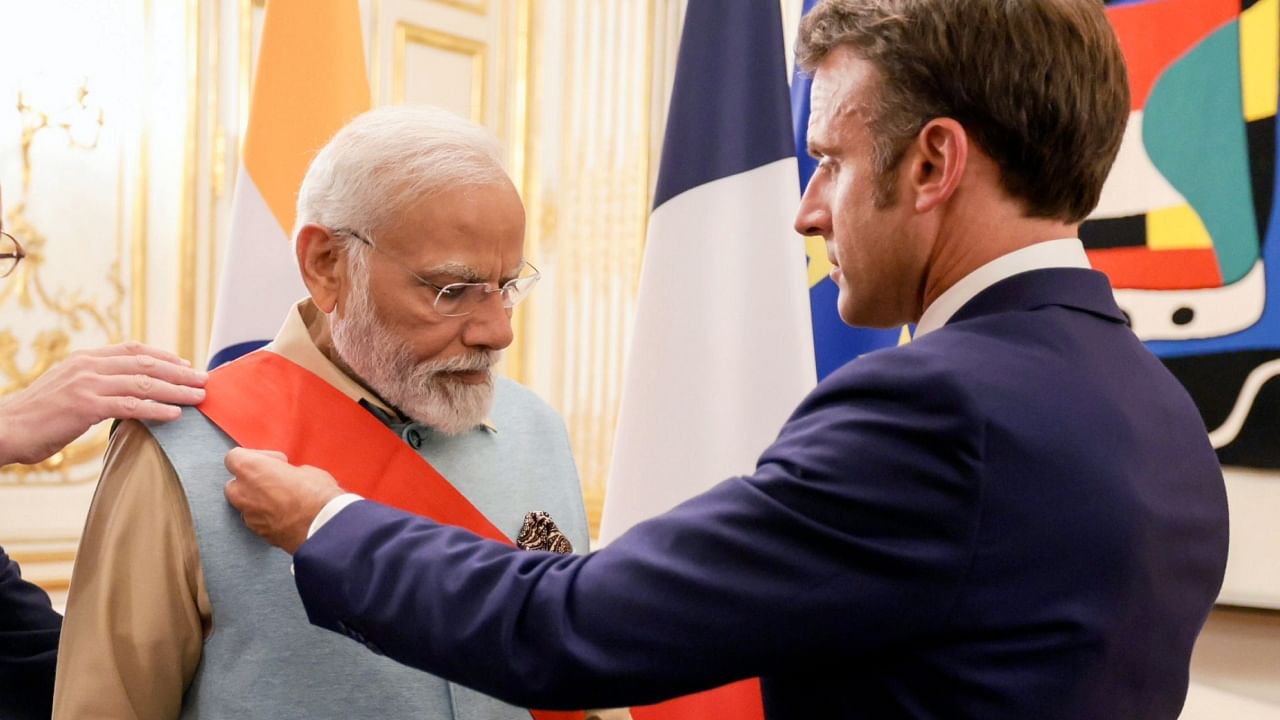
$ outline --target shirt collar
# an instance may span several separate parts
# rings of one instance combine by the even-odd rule
[[[918,338],[945,325],[958,310],[980,293],[1000,281],[1018,274],[1034,270],[1052,268],[1091,268],[1082,243],[1075,237],[1040,242],[1009,253],[991,261],[973,271],[945,291],[924,310],[913,337]]]
[[[402,421],[406,420],[401,413],[341,368],[337,363],[327,316],[308,298],[297,303],[288,313],[279,332],[266,349],[282,356],[316,375],[356,402],[363,401],[377,408],[391,417]],[[497,432],[491,418],[487,417],[480,425],[492,432]]]

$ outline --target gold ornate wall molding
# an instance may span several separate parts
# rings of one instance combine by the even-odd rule
[[[489,11],[489,7],[488,0],[428,0],[430,1],[445,6],[462,10],[479,15],[487,15]]]
[[[408,70],[408,50],[411,44],[462,55],[470,59],[471,64],[470,101],[470,118],[477,123],[487,124],[487,85],[488,43],[444,31],[400,20],[395,23],[392,74],[392,103],[401,103],[405,102]]]
[[[536,134],[537,120],[534,110],[536,103],[536,79],[534,71],[539,27],[532,0],[517,0],[514,31],[511,42],[514,46],[514,59],[510,93],[513,99],[512,104],[510,155],[510,174],[526,207],[526,248],[532,257],[537,234],[532,231],[539,221],[541,205],[530,201],[540,193],[539,175],[535,170],[538,147]],[[524,384],[527,378],[526,348],[528,335],[528,313],[524,307],[518,307],[513,314],[514,338],[504,357],[505,372],[513,381]]]
[[[254,0],[245,0],[238,6],[227,6],[220,0],[186,0],[185,11],[186,40],[183,45],[186,96],[183,144],[183,172],[177,276],[179,280],[179,303],[177,337],[178,353],[201,366],[207,361],[219,276],[222,235],[230,210],[228,194],[239,152],[232,153],[231,128],[236,127],[238,106],[226,104],[227,96],[238,100],[236,80],[242,81],[247,94],[248,76],[243,53],[223,52],[226,38],[236,42],[228,49],[237,51],[246,36],[237,31],[243,22],[239,10],[252,11]],[[225,58],[238,58],[239,64],[231,64],[224,73]],[[231,81],[230,92],[223,92],[226,80]],[[225,23],[233,32],[222,32]],[[252,32],[252,17],[247,29]]]
[[[200,168],[200,100],[204,76],[201,72],[205,38],[205,31],[200,0],[185,0],[185,56],[186,122],[183,153],[183,179],[181,203],[177,277],[179,287],[178,298],[177,349],[179,355],[194,362],[200,360],[196,356],[196,337],[197,253],[199,209],[197,203],[197,193],[200,182],[198,175]]]
[[[204,327],[211,333],[215,307],[220,261],[218,235],[221,226],[218,204],[227,193],[229,185],[229,159],[227,131],[224,118],[223,95],[221,91],[222,75],[222,35],[223,9],[222,0],[206,0],[209,5],[212,19],[208,28],[208,45],[207,70],[208,76],[206,106],[210,116],[206,126],[208,134],[207,141],[211,156],[208,195],[206,268],[206,307]]]
[[[150,171],[151,163],[150,146],[151,124],[150,114],[144,111],[136,132],[137,155],[136,166],[137,179],[132,210],[132,229],[130,258],[130,276],[133,293],[130,305],[132,338],[147,342],[148,298],[146,279],[148,275],[148,234],[150,211]],[[141,9],[143,17],[143,65],[149,67],[154,63],[152,0],[141,0]],[[141,92],[141,107],[148,107],[149,89],[144,85]]]
[[[665,96],[654,90],[667,84],[668,15],[682,13],[683,0],[538,0],[527,5],[528,19],[519,25],[527,35],[525,145],[519,158],[528,217],[528,249],[547,279],[521,311],[519,363],[510,372],[551,402],[565,418],[578,466],[593,532],[598,525],[612,451],[627,339],[630,335],[651,197],[654,150],[665,115]]]

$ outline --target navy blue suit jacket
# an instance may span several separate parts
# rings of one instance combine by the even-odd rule
[[[44,591],[21,578],[18,565],[0,547],[0,720],[48,719],[51,715],[56,656],[61,626],[61,616],[52,609],[49,598]]]
[[[628,532],[600,552],[578,558],[518,551],[369,502],[352,504],[303,545],[295,557],[297,586],[313,623],[348,634],[402,662],[529,707],[586,707],[642,704],[759,674],[769,718],[1173,719],[1184,703],[1192,646],[1221,585],[1227,553],[1227,508],[1223,479],[1200,416],[1185,391],[1127,328],[1104,276],[1091,270],[1051,269],[1024,273],[997,283],[964,306],[948,325],[907,345],[864,355],[824,380],[798,408],[750,476],[733,478]]]

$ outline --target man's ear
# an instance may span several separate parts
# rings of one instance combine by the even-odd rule
[[[947,202],[957,190],[965,174],[969,157],[969,142],[964,127],[954,119],[944,117],[931,120],[920,131],[913,142],[908,178],[916,212],[928,212]]]
[[[304,283],[317,307],[327,314],[334,310],[347,282],[345,245],[327,228],[313,224],[308,224],[300,228],[296,236],[295,249],[297,262]]]

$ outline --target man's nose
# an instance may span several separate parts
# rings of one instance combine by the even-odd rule
[[[822,193],[818,183],[811,181],[803,194],[794,223],[794,228],[801,236],[827,236],[830,231],[830,213],[821,197]]]
[[[505,307],[501,292],[489,293],[473,311],[464,318],[465,324],[462,340],[467,346],[492,350],[502,350],[509,346],[513,340],[513,330],[511,320],[512,310]]]

